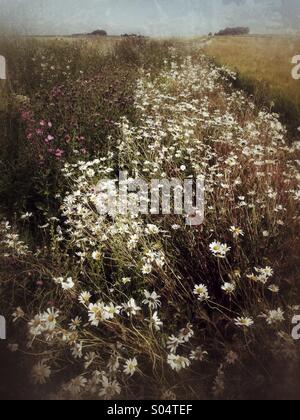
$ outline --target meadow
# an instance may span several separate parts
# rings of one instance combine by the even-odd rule
[[[260,101],[261,104],[276,112],[280,112],[286,123],[294,129],[299,127],[300,123],[300,93],[299,82],[291,77],[292,65],[292,58],[300,53],[300,36],[262,36],[232,37],[228,37],[215,37],[205,49],[206,53],[215,59],[218,64],[227,66],[238,73],[238,77],[239,87],[244,89],[255,96],[256,101]]]
[[[4,39],[0,40],[0,52],[7,58],[9,78],[2,90],[0,114],[0,204],[0,308],[8,323],[7,359],[17,370],[9,376],[17,379],[0,389],[7,394],[33,398],[64,399],[214,399],[299,398],[299,343],[291,337],[293,318],[300,314],[299,287],[299,171],[300,145],[290,134],[277,115],[236,85],[237,74],[211,60],[203,51],[203,43],[138,39],[121,40],[109,50],[83,40]],[[113,217],[99,214],[97,207],[97,184],[102,178],[116,180],[121,169],[148,182],[156,178],[205,179],[205,222],[200,226],[188,226],[184,217],[174,214],[117,214]],[[224,57],[231,56],[224,47]]]

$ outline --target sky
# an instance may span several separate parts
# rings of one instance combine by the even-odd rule
[[[187,36],[200,35],[218,31],[228,26],[250,26],[252,33],[275,33],[300,31],[300,0],[0,0],[0,27],[28,34],[41,35],[66,35],[89,32],[98,29],[105,29],[109,34],[116,35],[127,32],[155,36]]]

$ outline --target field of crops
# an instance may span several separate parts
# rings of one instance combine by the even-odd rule
[[[300,314],[299,285],[299,259],[300,143],[288,132],[277,114],[237,86],[235,74],[212,61],[203,51],[203,42],[153,41],[145,39],[124,39],[104,51],[86,41],[21,39],[0,40],[1,54],[7,58],[8,80],[2,83],[0,118],[1,135],[0,142],[0,313],[6,316],[9,332],[0,373],[4,378],[6,368],[13,381],[0,386],[1,395],[57,399],[216,399],[299,398],[299,345],[291,335],[293,318]],[[205,216],[202,225],[186,223],[196,215],[154,211],[135,214],[122,211],[102,215],[97,204],[99,180],[118,180],[120,170],[148,185],[155,179],[200,180],[205,182]],[[213,40],[208,49],[220,63],[239,70],[246,78],[269,81],[272,93],[280,89],[297,107],[299,103],[298,85],[291,80],[290,56],[298,52],[296,47],[284,48],[286,41],[272,40],[234,39]],[[134,190],[129,198],[134,202],[141,197]]]
[[[274,102],[273,109],[282,113],[286,118],[286,122],[297,128],[300,124],[300,94],[299,81],[295,80],[291,77],[292,65],[292,57],[299,55],[300,47],[300,36],[250,36],[248,37],[217,37],[213,39],[205,49],[208,55],[213,57],[219,64],[227,66],[233,70],[238,72],[240,81],[240,86],[246,89],[265,105],[270,105]]]

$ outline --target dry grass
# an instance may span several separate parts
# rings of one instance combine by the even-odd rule
[[[291,75],[292,65],[291,63],[292,57],[300,53],[300,37],[260,36],[262,37],[223,37],[215,38],[210,44],[205,47],[205,51],[211,56],[215,58],[217,62],[237,71],[242,79],[255,88],[257,81],[260,91],[263,84],[265,88],[267,88],[270,99],[279,102],[286,100],[291,104],[293,104],[298,112],[300,108],[300,82],[294,80]]]
[[[33,39],[37,40],[41,42],[49,43],[53,42],[57,43],[62,42],[76,43],[77,42],[83,42],[87,45],[99,50],[103,53],[107,53],[111,52],[116,45],[123,39],[117,36],[99,37],[83,36],[79,36],[73,37],[56,36],[34,37]]]
[[[103,55],[93,48],[87,48],[88,41],[48,40],[4,40],[0,45],[9,65],[12,90],[8,92],[9,106],[0,113],[0,311],[8,320],[8,349],[14,351],[0,366],[0,395],[29,392],[31,398],[86,399],[208,399],[299,398],[299,346],[291,337],[292,319],[299,314],[299,208],[300,198],[299,177],[300,142],[288,146],[290,139],[277,117],[260,107],[232,85],[232,77],[198,52],[205,40],[185,40],[172,43],[127,39],[117,45],[112,54]],[[158,178],[174,179],[205,178],[206,192],[205,220],[202,226],[186,226],[186,219],[174,214],[103,217],[96,211],[97,183],[105,176],[113,180],[123,168],[132,176],[139,175],[147,184]]]

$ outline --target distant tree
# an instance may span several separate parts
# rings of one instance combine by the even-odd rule
[[[96,30],[92,32],[88,35],[95,36],[108,36],[107,32],[104,30]]]
[[[130,38],[144,38],[146,37],[142,35],[138,35],[133,33],[132,34],[124,33],[126,34],[122,34],[121,37]]]
[[[250,34],[250,28],[246,27],[234,27],[232,28],[227,28],[223,30],[222,30],[215,34],[217,36],[231,36],[246,35]]]

